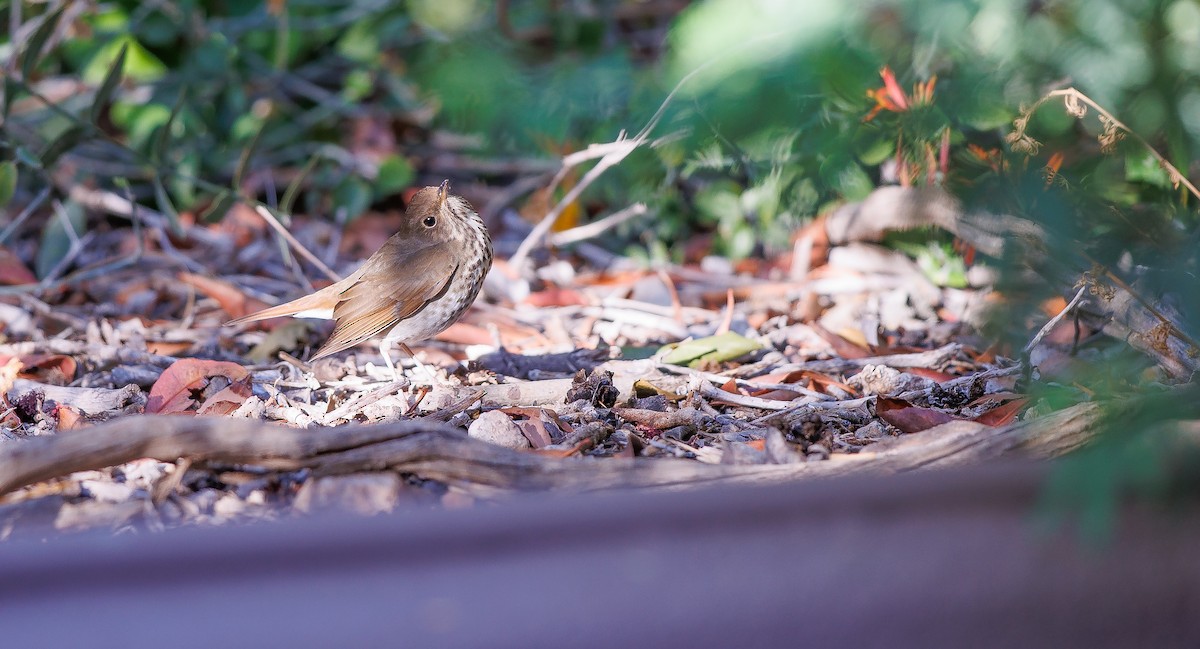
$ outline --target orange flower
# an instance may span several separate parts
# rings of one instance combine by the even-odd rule
[[[933,95],[937,79],[935,75],[925,82],[918,82],[914,84],[911,96],[906,94],[897,81],[894,74],[887,65],[880,70],[880,75],[883,81],[883,87],[867,91],[867,96],[875,101],[875,105],[863,121],[870,121],[881,111],[886,110],[897,113],[906,111],[911,107],[928,105],[932,103]]]

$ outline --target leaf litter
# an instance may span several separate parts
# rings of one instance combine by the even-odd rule
[[[1012,425],[1029,403],[1020,391],[1021,365],[973,345],[969,325],[990,287],[944,288],[924,282],[913,288],[891,274],[817,264],[807,277],[787,278],[788,258],[758,260],[747,272],[713,272],[709,262],[649,269],[585,240],[570,248],[536,250],[521,269],[499,262],[474,308],[437,339],[413,346],[423,363],[438,367],[438,381],[429,386],[405,359],[407,381],[395,383],[371,345],[310,364],[303,360],[328,336],[328,324],[282,319],[231,330],[223,322],[311,289],[312,268],[282,254],[269,229],[227,221],[211,225],[186,222],[183,239],[147,236],[136,263],[32,297],[4,298],[24,317],[6,317],[0,454],[40,437],[101,431],[144,414],[208,418],[255,421],[312,430],[409,421],[452,426],[478,442],[470,462],[504,451],[588,470],[589,462],[635,463],[631,470],[648,471],[646,461],[743,471],[772,467],[777,479],[804,475],[808,465],[871,459],[879,443],[949,423]],[[449,479],[434,469],[341,462],[336,470],[264,457],[257,461],[133,456],[128,461],[23,484],[0,499],[0,534],[9,535],[33,506],[55,509],[54,526],[63,529],[194,524],[272,517],[322,506],[342,506],[365,512],[383,511],[413,499],[433,503],[495,498],[524,484],[512,455],[498,464],[516,468],[504,479],[469,466]],[[340,235],[327,222],[296,217],[290,227],[297,241],[318,251],[344,276],[357,261],[336,250],[370,250],[393,215],[366,215]],[[84,267],[130,255],[132,230],[118,227],[97,234],[72,263]],[[491,225],[500,256],[512,255],[529,233],[529,223],[507,209]]]

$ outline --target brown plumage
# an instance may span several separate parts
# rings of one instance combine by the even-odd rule
[[[388,352],[392,343],[403,345],[432,337],[457,321],[474,300],[492,263],[491,239],[481,219],[465,199],[450,195],[448,180],[439,187],[424,187],[413,196],[399,230],[354,273],[335,284],[295,300],[229,322],[237,324],[283,316],[331,318],[337,323],[327,342],[312,356],[312,361],[336,353],[383,335],[380,348],[387,365],[395,371]]]

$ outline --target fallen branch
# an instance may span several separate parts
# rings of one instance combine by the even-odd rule
[[[875,445],[844,459],[781,465],[735,466],[651,459],[589,461],[554,458],[516,451],[466,437],[461,430],[435,422],[417,421],[333,428],[293,429],[251,420],[149,416],[124,418],[85,429],[11,443],[0,449],[0,496],[31,484],[81,471],[99,469],[146,457],[166,461],[212,461],[251,465],[276,470],[312,469],[318,475],[391,469],[449,483],[465,482],[512,489],[663,487],[727,481],[782,480],[866,471],[891,473],[935,466],[987,461],[1017,453],[1037,458],[1053,457],[1077,448],[1090,441],[1102,409],[1096,403],[1078,405],[1035,420],[994,428],[970,422],[953,422],[886,444]]]

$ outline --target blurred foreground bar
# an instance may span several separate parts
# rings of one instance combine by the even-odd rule
[[[1045,467],[1010,467],[675,492],[612,492],[591,495],[518,497],[509,503],[458,511],[408,510],[370,519],[329,514],[242,527],[177,529],[163,534],[81,535],[40,543],[14,542],[0,546],[0,629],[7,647],[275,646],[284,647],[655,647],[878,646],[1065,647],[1200,646],[1200,526],[1195,507],[1127,509],[1109,542],[1089,542],[1073,533],[1039,534],[1035,511]]]

